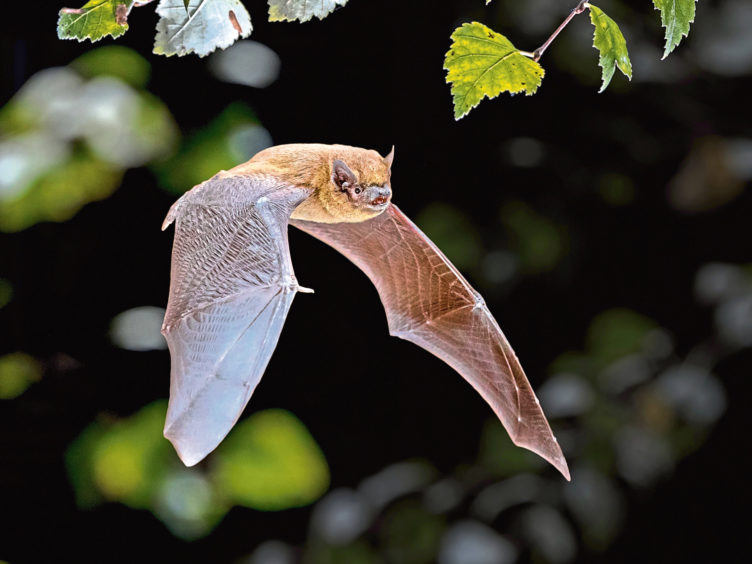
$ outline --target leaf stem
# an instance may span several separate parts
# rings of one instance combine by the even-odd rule
[[[532,59],[537,62],[542,56],[545,51],[548,47],[559,34],[569,23],[575,16],[584,12],[589,6],[589,2],[586,0],[581,0],[578,4],[546,41],[545,43],[535,50],[531,55],[526,52],[519,52],[526,56],[531,56]]]

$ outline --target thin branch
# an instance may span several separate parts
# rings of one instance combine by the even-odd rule
[[[540,59],[547,48],[559,34],[569,23],[575,16],[584,12],[589,6],[589,2],[586,0],[581,0],[575,8],[570,13],[566,18],[546,41],[545,43],[538,48],[532,53],[520,51],[520,54],[530,57],[536,62]]]

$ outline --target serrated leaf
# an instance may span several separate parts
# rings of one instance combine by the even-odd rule
[[[65,8],[60,11],[57,29],[59,39],[76,39],[81,42],[87,39],[93,42],[97,41],[108,35],[114,38],[121,36],[128,30],[128,25],[124,18],[123,13],[127,16],[135,0],[91,0],[79,9],[74,9]]]
[[[594,41],[593,46],[600,52],[599,64],[602,68],[602,83],[599,93],[604,91],[609,84],[617,67],[630,81],[632,76],[632,70],[625,39],[617,24],[601,10],[590,3],[590,17],[594,28]]]
[[[689,32],[690,24],[694,22],[695,12],[695,4],[697,0],[653,0],[655,8],[661,12],[661,19],[662,25],[665,29],[665,36],[666,42],[664,52],[662,59],[666,58]]]
[[[455,119],[460,119],[476,106],[484,97],[493,98],[503,92],[516,93],[523,92],[527,95],[533,95],[540,85],[545,72],[538,63],[525,56],[504,36],[477,22],[464,24],[455,30],[451,37],[453,42],[445,58],[444,67],[448,72],[445,80],[452,85],[451,90],[453,95]]]
[[[238,38],[249,36],[252,30],[250,16],[240,0],[189,0],[187,8],[183,0],[160,0],[156,10],[161,19],[157,24],[157,33],[153,53],[169,56],[175,55],[182,56],[194,52],[202,58],[218,48],[223,49],[233,44]]]
[[[269,21],[296,21],[305,22],[311,20],[314,16],[322,20],[337,8],[345,5],[348,0],[268,0],[269,10]]]

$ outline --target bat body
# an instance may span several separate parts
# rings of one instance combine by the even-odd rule
[[[391,201],[391,167],[393,152],[384,158],[374,151],[338,145],[283,145],[262,151],[245,164],[219,174],[186,193],[172,207],[162,228],[176,222],[169,300],[163,328],[172,358],[170,398],[165,431],[186,466],[196,464],[220,443],[238,419],[256,387],[273,352],[295,293],[308,290],[299,286],[293,272],[287,238],[289,223],[335,248],[366,273],[376,287],[386,311],[390,334],[416,343],[446,362],[466,379],[490,405],[516,444],[536,452],[570,479],[566,461],[517,358],[483,300],[439,250]]]

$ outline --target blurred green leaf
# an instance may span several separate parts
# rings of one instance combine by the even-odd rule
[[[541,83],[545,73],[542,67],[530,58],[523,55],[506,37],[493,31],[481,23],[473,22],[464,24],[453,32],[451,38],[453,42],[445,57],[444,67],[448,72],[445,80],[450,84],[454,102],[454,115],[457,120],[463,117],[486,97],[493,98],[504,92],[515,93],[524,92],[528,95],[534,94]]]
[[[655,322],[650,319],[631,310],[617,308],[603,312],[595,317],[589,327],[586,339],[588,351],[604,366],[626,355],[642,351],[646,334],[657,326]]]
[[[7,305],[11,300],[13,295],[13,288],[10,282],[4,278],[0,278],[0,309]]]
[[[625,39],[617,24],[601,10],[590,3],[590,17],[594,28],[594,39],[593,46],[600,52],[599,64],[602,68],[602,84],[599,92],[603,92],[610,82],[617,66],[631,81],[632,70]]]
[[[665,29],[665,38],[666,40],[663,57],[664,60],[675,48],[681,42],[682,38],[688,36],[690,24],[694,22],[696,0],[653,0],[654,7],[660,11],[662,25]]]
[[[57,30],[59,39],[76,39],[80,41],[86,40],[97,41],[108,35],[116,38],[128,31],[128,24],[124,19],[131,8],[134,0],[91,0],[78,10],[65,8],[60,11]],[[118,22],[118,9],[121,13],[121,23]]]
[[[0,399],[13,399],[19,396],[33,383],[40,379],[42,370],[40,363],[28,354],[21,352],[15,352],[0,357]]]
[[[635,189],[633,181],[627,176],[619,173],[605,173],[599,180],[598,191],[605,202],[614,206],[622,206],[630,204],[634,200],[635,194]]]
[[[464,270],[478,265],[482,251],[482,245],[481,238],[471,220],[459,210],[449,204],[438,202],[430,204],[417,215],[416,222],[426,234],[459,269]]]
[[[380,533],[385,555],[388,562],[408,562],[412,564],[425,564],[436,561],[440,539],[444,529],[444,521],[442,517],[428,512],[418,500],[403,500],[388,509],[384,515]]]
[[[293,21],[297,20],[304,22],[311,20],[314,16],[322,20],[337,8],[346,4],[348,0],[319,0],[315,1],[305,0],[268,0],[269,10],[269,21]]]
[[[259,412],[238,424],[217,450],[213,460],[215,465],[212,476],[217,489],[228,499],[238,504],[262,510],[278,510],[306,505],[318,499],[329,486],[329,470],[323,454],[306,428],[296,417],[287,411],[276,409]]]
[[[513,250],[518,256],[523,271],[533,274],[552,270],[558,263],[567,251],[568,239],[566,232],[560,227],[522,202],[508,202],[501,210],[502,221],[509,232]]]
[[[105,75],[117,77],[135,88],[144,88],[149,80],[150,72],[150,64],[134,50],[126,47],[118,46],[105,46],[87,52],[75,59],[70,66],[83,76],[89,78]]]
[[[69,446],[65,454],[66,469],[73,489],[77,505],[82,508],[90,508],[102,502],[102,496],[95,482],[92,463],[93,453],[97,445],[106,433],[106,426],[98,422],[91,424],[83,430]]]
[[[87,203],[106,198],[119,186],[122,176],[122,171],[105,162],[95,158],[83,151],[79,151],[66,163],[46,173],[35,181],[25,190],[7,200],[0,199],[0,231],[13,232],[19,231],[41,221],[66,221],[74,215]]]
[[[158,401],[148,405],[126,419],[108,423],[95,422],[86,429],[69,448],[65,458],[77,499],[83,506],[89,506],[97,502],[100,497],[110,501],[117,501],[134,508],[151,508],[157,491],[166,476],[171,453],[170,444],[161,436],[166,412],[166,401]]]
[[[203,129],[188,137],[176,155],[154,166],[160,182],[161,186],[174,193],[182,193],[216,174],[220,170],[225,170],[249,159],[252,155],[239,149],[233,142],[234,138],[252,128],[261,127],[253,111],[243,103],[232,103],[219,116]]]
[[[190,0],[187,5],[183,0],[161,0],[155,10],[160,17],[157,25],[157,33],[153,53],[169,56],[175,55],[182,56],[194,52],[202,58],[218,48],[223,49],[233,44],[238,38],[249,36],[252,30],[250,16],[240,0]]]
[[[383,561],[376,552],[371,548],[367,542],[361,540],[353,543],[341,546],[334,546],[321,543],[317,543],[309,547],[305,556],[304,562],[312,564],[381,564]]]

